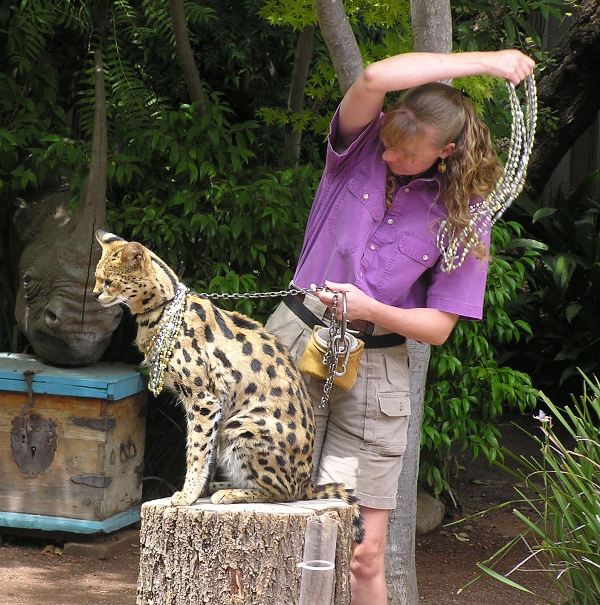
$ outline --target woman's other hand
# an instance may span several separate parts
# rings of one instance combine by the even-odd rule
[[[520,51],[511,49],[494,51],[483,53],[483,59],[486,66],[486,70],[489,75],[503,78],[517,85],[527,77],[531,75],[535,65],[535,61]]]

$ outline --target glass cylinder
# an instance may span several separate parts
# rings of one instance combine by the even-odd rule
[[[306,528],[303,561],[297,565],[302,569],[299,605],[330,605],[332,600],[338,522],[334,519],[326,516],[315,516],[308,519]]]

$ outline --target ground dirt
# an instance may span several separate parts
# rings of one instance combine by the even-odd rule
[[[138,531],[130,529],[117,535],[106,537],[100,547],[77,553],[62,540],[52,541],[38,537],[25,537],[4,534],[0,554],[0,605],[134,605],[139,556]],[[509,507],[506,511],[472,519],[457,526],[443,526],[428,535],[417,537],[416,554],[419,589],[421,603],[429,605],[536,605],[543,600],[507,587],[492,579],[484,578],[458,595],[459,589],[479,574],[475,563],[484,561],[522,530]],[[455,484],[464,511],[451,513],[446,521],[480,511],[515,497],[512,478],[489,466],[485,461],[460,458],[464,468]],[[512,578],[540,594],[560,601],[549,578],[541,573],[516,571]],[[513,451],[527,455],[535,455],[536,449],[518,429],[507,422],[500,427],[504,435],[503,443]],[[527,546],[523,543],[517,550],[510,554],[500,570],[506,572],[528,555]],[[537,566],[529,563],[528,570]]]

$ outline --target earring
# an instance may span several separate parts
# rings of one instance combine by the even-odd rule
[[[440,173],[444,174],[446,172],[447,168],[444,158],[443,160],[443,157],[437,167],[437,169]]]

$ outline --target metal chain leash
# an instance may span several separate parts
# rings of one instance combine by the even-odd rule
[[[338,292],[334,292],[332,303],[332,308],[331,319],[329,327],[329,339],[328,346],[322,361],[328,368],[328,373],[324,385],[323,395],[322,395],[319,406],[321,408],[325,408],[329,400],[338,363],[338,355],[335,349],[336,338],[339,329],[337,317],[337,312]]]
[[[215,300],[228,300],[274,298],[282,298],[288,295],[307,294],[314,294],[315,291],[326,290],[326,287],[318,287],[314,289],[306,288],[298,288],[294,287],[286,290],[282,290],[267,292],[232,293],[208,293],[204,292],[195,294],[203,298]]]
[[[328,367],[328,372],[319,406],[325,408],[329,400],[335,376],[345,375],[350,348],[346,335],[347,314],[346,309],[346,292],[342,293],[343,305],[343,316],[341,322],[337,318],[337,308],[339,292],[333,290],[332,310],[329,328],[329,340],[326,352],[323,357],[323,364]],[[284,290],[265,292],[235,293],[196,293],[199,297],[214,300],[264,299],[271,298],[281,298],[285,296],[302,294],[313,295],[317,291],[323,291],[328,289],[321,286],[313,289],[309,288],[299,288],[295,287]],[[337,370],[339,359],[342,355],[344,356],[341,371]]]

